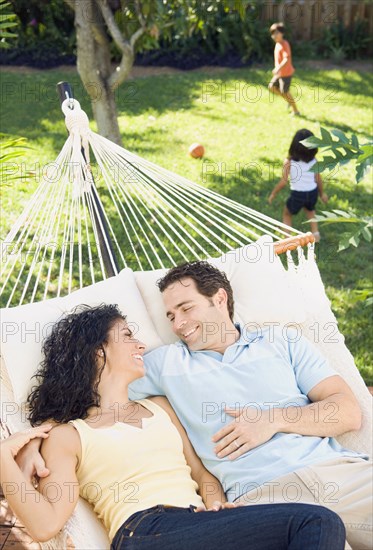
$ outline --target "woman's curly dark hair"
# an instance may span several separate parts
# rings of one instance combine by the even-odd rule
[[[225,273],[206,261],[195,261],[193,262],[187,262],[170,269],[163,278],[157,281],[158,288],[163,293],[166,288],[177,281],[188,277],[194,280],[200,294],[210,298],[222,287],[227,293],[227,307],[230,318],[233,322],[234,310],[234,306],[233,291],[230,283]]]
[[[118,319],[126,319],[117,306],[103,304],[96,307],[92,307],[84,305],[78,306],[70,313],[61,318],[53,327],[51,333],[44,341],[42,350],[44,355],[44,359],[34,377],[38,379],[39,385],[33,388],[27,400],[29,411],[28,419],[32,425],[37,425],[46,420],[54,420],[60,423],[64,423],[77,418],[86,418],[88,409],[93,406],[100,406],[100,399],[97,389],[106,360],[104,352],[104,366],[97,372],[97,352],[107,340],[109,330]]]

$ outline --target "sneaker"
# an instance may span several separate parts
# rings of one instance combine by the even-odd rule
[[[301,117],[301,113],[298,111],[296,112],[292,112],[289,114],[293,117]]]

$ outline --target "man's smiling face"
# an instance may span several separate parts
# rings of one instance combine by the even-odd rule
[[[173,331],[181,340],[185,342],[192,351],[207,349],[213,349],[215,342],[221,340],[221,334],[222,328],[229,320],[226,301],[226,293],[224,289],[220,289],[211,297],[202,295],[198,290],[196,284],[192,278],[186,277],[168,286],[162,294],[166,310],[166,314],[172,325]]]

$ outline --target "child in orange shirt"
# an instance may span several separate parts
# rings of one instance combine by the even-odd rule
[[[274,23],[270,28],[271,37],[276,43],[274,51],[274,63],[275,67],[272,71],[273,75],[274,75],[268,87],[271,92],[282,96],[288,103],[292,111],[293,116],[300,116],[299,112],[293,97],[289,92],[292,76],[295,70],[292,64],[291,48],[289,42],[284,39],[284,33],[285,31],[283,23]]]

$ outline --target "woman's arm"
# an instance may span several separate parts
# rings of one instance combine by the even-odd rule
[[[200,459],[197,455],[190,441],[186,432],[166,397],[160,396],[149,398],[164,409],[169,415],[171,420],[178,430],[182,439],[184,454],[187,462],[191,469],[191,475],[198,485],[200,494],[205,504],[207,509],[213,508],[215,502],[227,503],[223,488],[218,479],[207,470]]]
[[[42,438],[35,438],[30,441],[18,452],[15,458],[16,462],[28,481],[32,482],[34,478],[38,480],[42,478],[49,476],[49,471],[40,453],[40,449],[42,442]],[[45,422],[38,427],[41,427],[49,425],[54,426],[59,425],[53,420]]]
[[[36,437],[43,437],[46,428],[36,428],[15,434],[1,443],[1,460],[0,479],[4,494],[13,511],[24,525],[34,540],[41,542],[47,541],[59,532],[73,511],[79,496],[78,483],[75,471],[80,454],[80,439],[75,429],[69,425],[62,425],[53,429],[43,443],[41,451],[44,459],[48,461],[50,473],[47,479],[40,480],[39,491],[35,489],[16,463],[15,457],[20,449],[31,440],[30,433]]]
[[[279,191],[286,186],[289,178],[290,170],[290,160],[286,159],[283,164],[283,176],[274,188],[270,195],[267,201],[271,204],[273,200]]]

